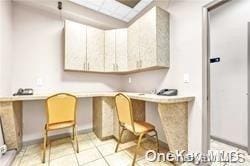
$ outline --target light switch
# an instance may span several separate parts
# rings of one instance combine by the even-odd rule
[[[36,84],[38,87],[42,87],[43,85],[43,79],[41,78],[37,78],[36,80]]]
[[[132,78],[130,76],[128,79],[129,84],[130,83],[132,83]]]
[[[189,83],[190,81],[190,77],[188,73],[185,73],[184,76],[184,83]]]

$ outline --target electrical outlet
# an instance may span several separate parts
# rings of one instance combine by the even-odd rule
[[[36,82],[37,87],[42,87],[43,85],[43,79],[42,78],[38,78],[37,77]]]
[[[130,76],[128,79],[129,84],[130,83],[132,83],[132,78]]]

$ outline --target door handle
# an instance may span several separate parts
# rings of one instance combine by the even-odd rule
[[[216,57],[218,58],[212,58],[210,59],[210,63],[219,63],[220,61],[220,57]]]

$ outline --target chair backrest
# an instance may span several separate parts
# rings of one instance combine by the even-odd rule
[[[75,123],[76,115],[76,108],[77,100],[76,96],[70,94],[64,93],[58,93],[60,94],[56,94],[47,98],[46,102],[47,110],[47,124],[52,124],[57,123],[70,121],[74,121]]]
[[[124,94],[120,93],[118,93],[115,97],[115,101],[116,107],[119,123],[123,125],[128,124],[126,125],[131,125],[134,132],[135,132],[134,125],[134,120],[133,115],[132,104],[130,98]]]

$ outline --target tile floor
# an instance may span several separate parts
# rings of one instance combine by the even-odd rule
[[[236,147],[231,146],[215,140],[211,139],[210,142],[210,149],[213,150],[223,150],[228,152],[233,151],[237,151],[243,154],[244,154],[245,162],[243,163],[230,163],[220,162],[222,163],[217,162],[212,164],[212,166],[250,166],[250,156],[247,152]]]
[[[38,144],[33,145],[25,146],[17,156],[12,166],[84,166],[130,166],[132,162],[133,156],[136,146],[136,142],[129,142],[121,145],[117,153],[114,152],[116,144],[116,140],[112,139],[106,141],[102,141],[98,139],[94,133],[88,133],[79,135],[79,147],[80,151],[77,155],[74,150],[74,146],[69,137],[52,141],[47,149],[46,161],[45,165],[41,163],[41,150],[42,146]],[[152,141],[144,140],[137,159],[136,166],[173,166],[173,163],[157,162],[152,162],[146,161],[144,156],[146,151],[149,149],[154,149],[156,144]],[[236,150],[241,152],[247,155],[247,152],[224,144],[213,140],[211,140],[211,148],[215,150]],[[250,166],[250,156],[246,156],[246,162],[242,164],[217,163],[213,163],[212,166]],[[168,149],[161,147],[159,152],[167,152]],[[188,163],[183,164],[183,166],[191,166],[194,164]]]
[[[136,143],[132,141],[124,144],[121,144],[117,153],[115,153],[115,147],[117,142],[113,139],[108,140],[104,141],[99,140],[94,133],[89,133],[87,134],[82,134],[78,136],[79,140],[79,154],[75,153],[74,146],[69,137],[52,141],[47,149],[46,161],[45,165],[41,163],[41,153],[42,145],[40,144],[31,145],[24,147],[21,151],[16,157],[15,161],[13,162],[12,166],[80,166],[84,165],[89,166],[130,166],[132,162],[134,151],[136,147]],[[142,144],[142,147],[137,157],[136,166],[142,166],[146,165],[151,166],[152,165],[172,166],[172,163],[156,163],[154,164],[145,160],[144,157],[145,152],[149,149],[154,149],[155,143],[152,141],[145,140]],[[162,152],[166,152],[169,150],[161,147],[160,150]]]

